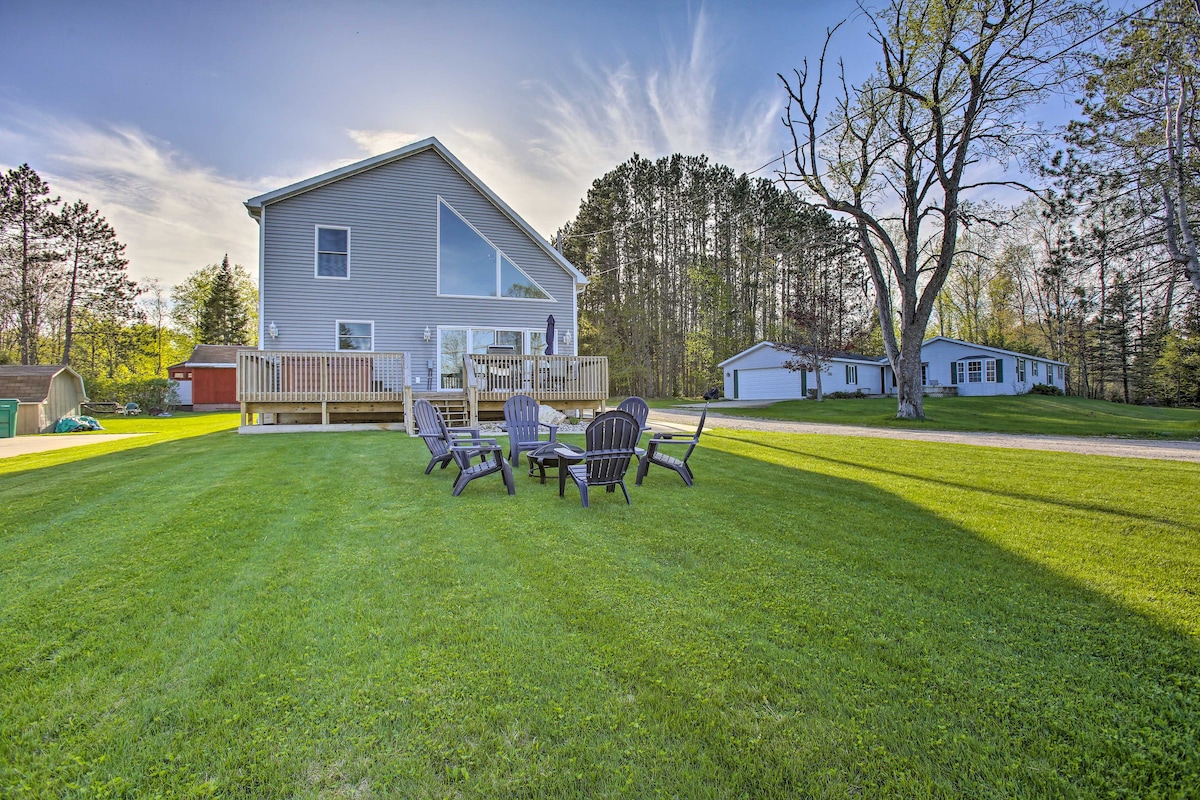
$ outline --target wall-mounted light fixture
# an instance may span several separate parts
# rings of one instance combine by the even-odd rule
[[[428,343],[431,339],[431,331],[429,326],[425,326],[423,333],[423,340]]]
[[[564,329],[562,336],[562,340],[564,345],[570,346],[572,342],[572,332],[568,329]]]
[[[268,327],[268,333],[271,339],[277,339],[279,332],[279,328],[273,320]]]

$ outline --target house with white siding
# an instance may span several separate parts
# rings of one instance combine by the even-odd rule
[[[578,293],[588,280],[435,138],[429,138],[247,200],[246,209],[259,226],[260,350],[239,353],[237,390],[244,422],[406,420],[413,394],[426,396],[450,412],[474,420],[480,410],[499,405],[516,391],[563,409],[601,407],[607,396],[607,359],[578,357]],[[555,318],[551,341],[548,318]]]
[[[768,341],[763,341],[720,363],[724,379],[724,394],[727,399],[768,400],[803,399],[816,390],[816,375],[814,370],[794,371],[785,368],[784,363],[794,358],[794,354]],[[827,394],[836,391],[851,392],[861,391],[865,394],[884,394],[884,387],[886,359],[844,352],[830,356],[822,372],[821,379],[822,391]]]
[[[1046,384],[1065,390],[1065,362],[939,336],[925,341],[922,346],[922,383],[929,394],[956,394],[962,396],[1013,395],[1026,393],[1036,384]],[[726,399],[803,399],[816,387],[814,371],[792,371],[783,366],[793,354],[765,340],[722,362]],[[861,391],[865,394],[896,394],[895,376],[885,357],[874,357],[848,353],[839,353],[830,359],[822,375],[822,388],[827,393],[837,391]]]

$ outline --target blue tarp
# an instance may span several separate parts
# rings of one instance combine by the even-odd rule
[[[56,423],[54,433],[67,433],[79,431],[98,430],[104,430],[95,418],[88,416],[67,416],[62,418]]]

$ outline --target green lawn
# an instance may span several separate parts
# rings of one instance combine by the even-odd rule
[[[1135,406],[1082,398],[1024,395],[1005,397],[925,398],[925,421],[896,420],[896,400],[891,398],[849,399],[815,401],[783,401],[764,408],[732,408],[717,403],[712,408],[723,414],[794,421],[802,421],[878,427],[1033,434],[1173,439],[1200,439],[1200,409],[1182,409]]]
[[[514,498],[493,478],[473,482],[461,498],[450,498],[451,471],[425,475],[421,441],[386,432],[236,436],[234,414],[114,421],[113,430],[158,429],[136,440],[0,462],[0,797],[252,796],[257,797],[1186,797],[1200,785],[1200,465],[895,441],[712,430],[693,458],[699,482],[691,490],[665,470],[632,489],[633,505],[599,492],[589,510],[522,475]]]

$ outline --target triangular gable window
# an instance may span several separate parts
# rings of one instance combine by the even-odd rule
[[[516,298],[550,300],[551,296],[443,200],[439,197],[439,293],[445,295]]]

